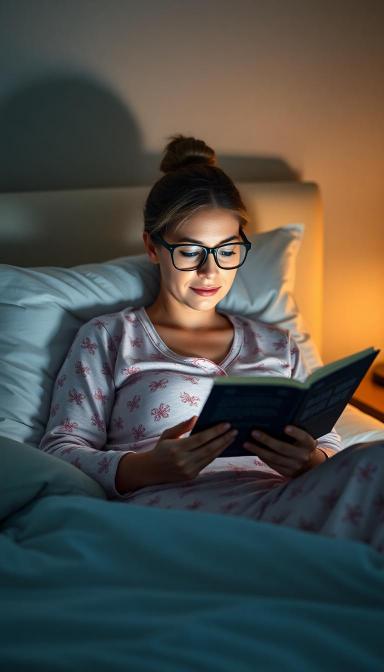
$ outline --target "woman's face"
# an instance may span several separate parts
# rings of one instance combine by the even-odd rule
[[[223,269],[218,267],[212,254],[208,255],[204,265],[195,270],[181,271],[176,269],[172,262],[171,253],[166,248],[159,244],[154,245],[148,233],[144,231],[143,236],[146,249],[151,262],[160,264],[161,280],[161,288],[160,293],[163,299],[167,297],[196,310],[207,311],[212,310],[225,296],[230,291],[238,269]],[[172,230],[161,236],[169,243],[192,243],[191,238],[195,242],[211,247],[215,247],[225,242],[243,242],[239,232],[239,223],[235,216],[227,210],[220,208],[209,208],[193,216],[188,222],[184,222],[177,230]],[[197,294],[192,288],[220,288],[215,294],[205,296]]]

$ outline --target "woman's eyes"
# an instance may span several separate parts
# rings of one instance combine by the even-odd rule
[[[181,251],[181,254],[186,257],[192,257],[200,254],[200,252],[187,252]],[[229,257],[234,255],[236,253],[232,251],[222,251],[220,252],[221,256]]]

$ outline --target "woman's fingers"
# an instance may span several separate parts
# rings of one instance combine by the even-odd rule
[[[208,464],[222,453],[224,449],[230,445],[235,439],[238,432],[232,430],[227,432],[223,435],[208,444],[205,444],[200,451],[196,451],[195,455],[196,459],[196,464],[199,469]]]
[[[292,427],[291,431],[287,432],[288,435],[295,439],[295,443],[285,442],[258,430],[251,431],[251,439],[266,445],[273,451],[279,454],[288,454],[293,457],[300,457],[303,453],[303,448],[305,452],[314,450],[318,442],[309,434],[303,430],[295,427]]]
[[[285,428],[285,432],[290,436],[296,439],[298,443],[303,445],[306,444],[312,448],[315,448],[317,444],[317,440],[312,437],[309,433],[302,429],[295,426],[290,425]]]
[[[252,442],[245,442],[243,446],[258,456],[270,466],[278,471],[281,468],[287,468],[291,470],[297,469],[301,463],[298,458],[291,455],[285,455],[276,452],[266,446]]]
[[[317,440],[300,428],[291,426],[287,434],[296,440],[293,444],[276,439],[263,432],[256,430],[251,433],[253,441],[257,439],[257,443],[253,442],[248,442],[244,443],[244,447],[257,455],[272,468],[284,475],[289,475],[296,472],[304,467],[308,462],[312,453],[315,449],[317,444]]]
[[[190,451],[194,451],[211,442],[218,439],[220,437],[225,433],[227,433],[230,427],[230,423],[222,423],[222,424],[214,426],[183,439],[184,445],[186,450]]]

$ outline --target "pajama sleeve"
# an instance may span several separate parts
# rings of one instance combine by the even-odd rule
[[[291,368],[291,377],[298,380],[303,381],[310,375],[310,371],[306,365],[302,354],[298,345],[290,334],[290,346]],[[328,433],[317,438],[317,444],[319,448],[331,448],[337,452],[338,452],[342,449],[341,442],[341,438],[334,428]]]
[[[83,325],[78,332],[56,378],[52,396],[50,414],[44,435],[39,445],[40,449],[73,464],[99,483],[109,498],[118,498],[123,499],[128,495],[120,495],[115,486],[116,471],[120,460],[125,454],[136,451],[105,450],[108,426],[115,395],[114,372],[119,342],[121,341],[120,327],[117,321],[107,330],[101,320],[94,320]]]

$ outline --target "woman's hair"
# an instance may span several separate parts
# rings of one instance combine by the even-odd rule
[[[233,182],[217,164],[215,151],[203,141],[178,134],[169,137],[170,141],[165,147],[164,156],[160,164],[160,170],[166,174],[153,185],[147,198],[144,208],[144,230],[150,234],[161,233],[171,229],[175,230],[183,223],[203,209],[212,208],[223,208],[229,210],[239,221],[240,228],[246,226],[250,219],[239,192]]]

